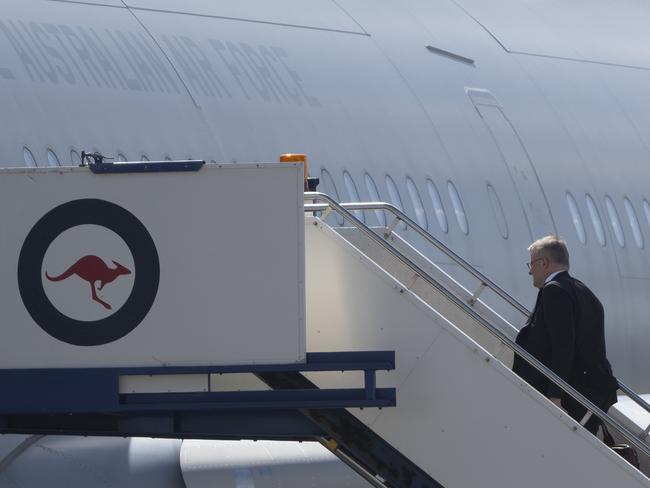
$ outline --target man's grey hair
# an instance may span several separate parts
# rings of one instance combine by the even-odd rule
[[[569,268],[569,254],[566,242],[562,239],[555,235],[548,235],[537,240],[530,245],[528,249],[532,256],[547,257],[552,262]]]

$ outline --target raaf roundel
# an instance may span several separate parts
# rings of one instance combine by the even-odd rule
[[[114,203],[98,199],[78,199],[60,205],[49,211],[35,224],[26,237],[21,250],[18,263],[18,283],[20,294],[27,311],[38,326],[50,335],[61,341],[78,346],[94,346],[110,343],[125,336],[141,323],[154,303],[158,290],[160,271],[159,259],[155,243],[143,223],[129,211]],[[72,228],[85,225],[99,226],[117,235],[127,246],[133,261],[133,270],[115,260],[113,256],[102,255],[107,261],[93,252],[92,245],[66,263],[55,263],[61,268],[56,270],[49,269],[52,263],[45,263],[49,268],[43,271],[44,259],[50,245],[62,234]],[[58,284],[74,276],[88,283],[91,289],[89,298],[75,296],[73,300],[91,300],[112,313],[100,319],[89,321],[69,316],[54,304],[44,289],[44,279]],[[124,303],[113,311],[113,306],[97,294],[108,285],[117,286],[121,277],[127,277],[132,278],[133,285]]]

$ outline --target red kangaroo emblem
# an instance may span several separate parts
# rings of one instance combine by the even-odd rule
[[[100,281],[98,289],[102,290],[105,285],[114,281],[118,276],[131,274],[131,271],[116,261],[112,261],[116,268],[112,269],[107,266],[101,258],[93,255],[88,255],[81,258],[64,272],[60,276],[51,277],[46,271],[45,275],[51,281],[62,281],[75,274],[90,284],[92,295],[92,299],[102,305],[107,309],[112,309],[112,306],[98,298],[95,287],[95,282]]]

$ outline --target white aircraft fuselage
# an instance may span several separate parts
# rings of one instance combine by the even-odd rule
[[[400,206],[430,232],[523,303],[531,307],[536,294],[526,268],[528,243],[546,234],[558,233],[569,243],[572,273],[591,287],[605,306],[607,350],[615,375],[641,393],[650,392],[646,303],[650,292],[650,134],[650,56],[646,41],[650,7],[637,2],[560,2],[453,0],[378,0],[244,1],[237,2],[125,0],[33,0],[4,2],[0,17],[0,103],[3,122],[0,132],[0,166],[78,164],[82,149],[126,160],[200,159],[229,163],[276,160],[282,152],[307,153],[310,175],[320,177],[319,189],[340,201],[388,201]],[[385,224],[379,214],[365,212],[365,222],[371,225]],[[454,265],[435,259],[453,275]]]

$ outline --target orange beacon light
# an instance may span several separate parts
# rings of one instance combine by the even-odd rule
[[[288,163],[299,162],[303,164],[304,184],[304,191],[308,191],[308,169],[307,156],[304,154],[287,153],[280,155],[280,162],[284,162]]]

